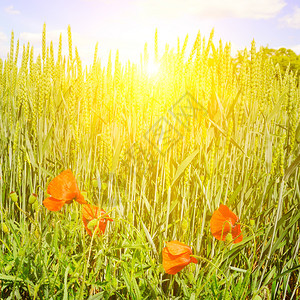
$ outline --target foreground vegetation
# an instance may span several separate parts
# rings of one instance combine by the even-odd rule
[[[299,298],[300,260],[299,252],[300,240],[300,191],[299,186],[300,138],[299,111],[300,107],[299,76],[286,68],[285,72],[252,43],[250,50],[244,50],[241,64],[235,65],[230,54],[230,44],[213,44],[213,31],[207,40],[198,34],[190,53],[186,53],[188,39],[178,43],[177,49],[169,49],[167,44],[163,53],[158,53],[158,37],[156,32],[153,52],[146,45],[139,65],[132,63],[121,64],[118,53],[105,64],[98,59],[96,46],[93,65],[83,68],[77,49],[72,46],[71,30],[68,28],[69,56],[63,58],[61,38],[56,55],[52,43],[47,43],[45,26],[42,38],[42,53],[34,61],[34,49],[29,45],[23,46],[22,57],[18,60],[19,42],[15,43],[12,35],[10,52],[5,61],[0,61],[0,219],[2,227],[0,233],[0,298],[9,299],[271,299],[295,299]],[[69,168],[74,172],[80,191],[86,191],[85,197],[87,201],[104,209],[112,219],[103,235],[90,237],[86,232],[81,219],[81,206],[76,201],[57,212],[48,211],[42,204],[50,181],[62,171]],[[209,224],[211,216],[221,203],[226,205],[240,218],[243,240],[238,243],[213,239]],[[192,247],[194,254],[201,257],[198,264],[191,263],[176,275],[166,274],[162,266],[162,250],[166,241],[178,240]],[[28,201],[33,192],[38,200],[32,204]],[[153,63],[148,52],[154,53]],[[151,71],[159,67],[157,74]]]

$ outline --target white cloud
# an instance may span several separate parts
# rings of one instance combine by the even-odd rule
[[[290,49],[294,51],[297,55],[300,55],[300,44],[296,45],[289,47]]]
[[[300,7],[296,7],[298,6],[294,7],[294,10],[292,14],[285,15],[280,21],[281,21],[282,25],[287,26],[285,27],[298,28],[299,30],[300,26]]]
[[[149,1],[140,1],[139,4],[144,13],[151,14],[161,17],[165,17],[176,18],[183,15],[193,15],[197,17],[206,19],[209,18],[238,18],[261,19],[268,19],[276,16],[286,4],[285,0],[210,0],[162,0],[151,0]]]
[[[5,59],[7,56],[7,54],[9,50],[8,37],[2,32],[0,32],[0,58]]]
[[[5,8],[5,12],[9,14],[14,15],[20,14],[20,11],[15,9],[14,9],[13,5],[11,5]]]

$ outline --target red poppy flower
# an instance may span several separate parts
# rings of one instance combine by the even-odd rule
[[[70,204],[74,200],[82,204],[88,203],[80,192],[74,176],[71,170],[67,169],[61,173],[50,182],[48,187],[47,192],[50,196],[43,201],[44,206],[51,211],[56,211],[60,210],[65,203]]]
[[[188,246],[178,241],[172,241],[166,243],[166,247],[162,250],[163,263],[163,267],[166,273],[171,274],[175,274],[182,270],[183,268],[192,262],[197,264],[197,259],[193,257],[189,256],[192,254],[192,249]]]
[[[104,234],[108,221],[113,221],[113,219],[109,218],[109,217],[105,211],[96,206],[88,204],[86,204],[82,206],[82,219],[86,230],[89,235],[92,236],[92,231],[90,230],[97,230],[98,234]]]
[[[240,242],[244,239],[243,238],[239,224],[236,224],[239,220],[237,216],[225,205],[220,205],[219,209],[214,212],[210,221],[210,226],[212,234],[216,239],[225,241],[227,235],[230,233],[232,234],[233,242],[236,243]]]

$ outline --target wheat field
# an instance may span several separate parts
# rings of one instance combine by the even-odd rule
[[[214,43],[212,31],[209,37],[201,36],[179,40],[177,48],[173,49],[166,44],[164,52],[159,52],[158,41],[159,30],[155,32],[153,46],[145,45],[139,64],[131,62],[121,63],[118,52],[110,55],[108,61],[99,60],[97,44],[93,63],[87,66],[83,65],[77,49],[72,43],[72,29],[68,26],[68,55],[62,55],[62,36],[57,50],[48,39],[45,24],[41,37],[43,53],[35,53],[30,43],[21,46],[12,33],[10,50],[5,60],[0,60],[0,245],[0,299],[7,299],[300,299],[300,191],[299,187],[300,139],[300,101],[299,76],[288,69],[284,72],[252,42],[249,48],[242,51],[242,62],[238,63],[232,56],[230,43]],[[50,181],[65,169],[71,169],[86,200],[108,212],[112,219],[103,235],[87,235],[81,219],[81,206],[76,201],[57,212],[48,211],[43,204]],[[243,242],[219,241],[210,232],[210,219],[221,204],[225,204],[240,218]],[[162,265],[162,251],[167,241],[178,240],[190,246],[198,257],[198,263],[188,265],[176,275],[167,274]]]

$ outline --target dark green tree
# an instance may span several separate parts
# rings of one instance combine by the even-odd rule
[[[262,50],[266,56],[271,57],[272,61],[273,60],[274,64],[279,64],[283,74],[286,70],[288,66],[293,72],[294,73],[298,72],[296,73],[300,74],[300,55],[297,55],[293,50],[284,48],[277,49],[270,49],[267,47],[263,47]]]

